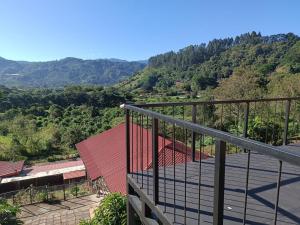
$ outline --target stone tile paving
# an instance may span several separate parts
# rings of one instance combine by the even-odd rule
[[[91,195],[89,196],[81,197],[72,199],[55,204],[50,204],[42,203],[24,206],[21,209],[21,213],[17,216],[24,224],[39,225],[75,225],[79,224],[80,220],[85,219],[90,219],[90,210],[96,207],[99,203],[101,199],[96,197],[96,195]]]

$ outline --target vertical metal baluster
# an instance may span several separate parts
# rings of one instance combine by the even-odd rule
[[[289,122],[290,108],[291,104],[291,100],[287,100],[285,108],[285,116],[284,131],[283,141],[283,145],[287,145],[288,143],[288,134]]]
[[[164,135],[163,144],[164,151],[163,152],[164,155],[163,156],[164,166],[163,164],[164,172],[164,212],[166,212],[166,160],[165,151],[166,149],[165,150],[166,143],[165,145],[166,141],[165,140],[166,136],[165,138],[166,134],[166,125],[164,120],[163,124],[163,128],[164,132],[163,130]]]
[[[264,108],[265,108],[263,104],[265,103],[261,102],[260,101],[261,106],[259,107],[261,111],[260,110],[260,115],[262,124],[265,124],[264,118],[265,120],[264,115]],[[260,142],[264,142],[264,140],[259,140]],[[263,138],[263,134],[261,134],[262,137],[260,138]],[[263,128],[262,129],[263,131]]]
[[[255,121],[257,113],[256,109],[257,111],[257,102],[255,102],[254,105],[254,121]],[[255,133],[254,134],[254,129],[252,129],[252,135],[254,140],[256,140]]]
[[[206,125],[205,122],[205,106],[207,105],[203,104],[202,107],[202,125],[205,126]]]
[[[130,174],[130,150],[131,152],[130,145],[131,147],[130,140],[130,112],[127,108],[125,111],[126,117],[126,167],[127,173],[126,175]],[[65,189],[64,191],[64,200],[65,198]]]
[[[134,155],[133,157],[134,153],[134,139],[133,141],[134,133],[133,135],[134,129],[133,125],[134,123],[134,113],[132,110],[132,114],[131,117],[132,115],[131,122],[131,139],[132,147],[131,162],[131,166],[132,178],[134,173],[133,167],[134,163]]]
[[[223,112],[224,108],[223,110],[224,104],[221,104],[221,129],[219,130],[224,130],[223,127]]]
[[[139,116],[137,113],[136,122],[136,148],[137,146],[136,151],[136,171],[137,179],[137,183],[139,183],[139,173],[138,169],[139,165],[138,163],[139,149],[139,134],[138,130],[139,126]]]
[[[231,118],[232,114],[232,105],[233,104],[229,103],[229,113],[228,122],[226,123],[230,123],[231,125],[231,120],[232,116]],[[228,143],[227,148],[228,155],[230,152],[230,147]],[[224,120],[225,118],[225,124],[226,122],[226,118],[225,116]],[[226,110],[225,111],[226,113]]]
[[[239,136],[240,132],[239,134],[239,129],[240,125],[239,127],[240,123],[240,103],[237,103],[238,110],[237,115],[237,128],[236,135]],[[236,145],[236,152],[238,152],[238,148]]]
[[[144,130],[143,125],[143,114],[141,114],[141,126],[140,131],[141,139],[140,137],[141,143],[140,142],[141,154],[141,159],[140,163],[142,172],[142,188],[143,188],[144,172],[144,167],[143,163],[144,164],[143,160],[144,156],[143,149],[143,128]]]
[[[201,199],[201,178],[202,162],[202,158],[204,154],[202,154],[202,141],[203,135],[200,134],[199,137],[200,150],[199,161],[199,173],[198,182],[199,180],[198,188],[198,192],[199,190],[198,195],[198,225],[200,225],[200,215],[201,205],[200,207]]]
[[[147,163],[147,193],[149,196],[149,119],[148,115],[146,120],[147,128],[147,136],[146,140],[147,150],[147,155],[146,159]]]
[[[211,137],[211,149],[210,147],[211,156],[213,156],[213,144],[214,140],[213,142],[213,137]]]
[[[173,124],[173,135],[172,140],[173,138],[172,142],[173,144],[172,148],[173,146],[173,169],[174,171],[173,176],[174,184],[173,189],[174,187],[173,194],[174,192],[173,199],[173,203],[174,209],[173,207],[174,218],[174,222],[176,222],[176,162],[175,141],[176,136],[175,131],[175,124]]]
[[[266,128],[265,139],[265,143],[268,143],[268,133],[269,119],[270,115],[269,110],[270,109],[266,107],[267,113],[266,115],[267,117],[266,125],[267,123]],[[270,102],[269,104],[271,104]],[[270,105],[269,106],[270,108]]]
[[[277,117],[276,113],[277,115],[277,101],[275,101],[275,106],[274,113],[273,122],[272,120],[273,124],[272,129],[273,127],[272,132],[272,144],[276,143],[275,142],[275,124]]]
[[[243,223],[244,225],[246,224],[246,220],[247,206],[248,194],[249,178],[250,162],[250,155],[251,153],[249,149],[248,152],[247,162],[246,177],[246,181],[245,190],[244,205]]]
[[[237,123],[238,127],[237,132],[237,136],[241,135],[240,134],[239,132],[240,122],[240,103],[238,103],[238,108],[237,121],[238,125]]]
[[[175,106],[173,104],[172,109],[172,116],[174,119],[175,115]]]
[[[282,136],[283,134],[282,139],[282,145],[284,145],[284,138],[283,140],[284,136],[284,129],[285,123],[284,118],[285,120],[284,113],[284,101],[281,101],[281,108],[280,117],[282,121],[283,119],[283,125]]]
[[[295,122],[296,118],[295,119],[296,115],[296,112],[295,114],[296,110],[296,101],[294,101],[294,109],[290,111],[294,112],[293,113],[292,125],[293,127],[293,134],[297,133],[296,132],[295,126]]]
[[[185,129],[185,142],[184,140],[185,146],[185,151],[184,150],[181,152],[185,152],[185,166],[184,169],[185,173],[184,178],[184,200],[185,198],[184,203],[184,221],[185,223],[183,224],[186,224],[186,219],[187,199],[187,195],[186,191],[187,187],[187,153],[188,155],[187,148],[187,129]]]
[[[152,147],[153,165],[153,201],[155,205],[158,204],[159,200],[159,176],[158,155],[158,151],[159,143],[158,145],[159,140],[158,135],[159,124],[158,123],[158,119],[157,119],[153,117],[152,122]]]
[[[195,159],[196,143],[195,138],[196,140],[196,133],[194,132],[192,132],[192,160],[194,163]],[[196,105],[192,105],[192,122],[195,123],[196,123]]]
[[[234,119],[235,131],[235,133],[238,137],[238,128],[239,130],[238,124],[237,117],[238,116],[234,115],[235,118]],[[237,105],[236,103],[237,111],[238,109]],[[236,148],[236,154],[237,152],[237,146]]]
[[[274,216],[274,225],[278,224],[277,223],[278,206],[279,202],[280,186],[281,179],[282,169],[282,161],[279,161],[278,177],[277,182],[276,197],[275,207]]]
[[[250,102],[246,102],[246,106],[244,114],[244,126],[243,133],[243,137],[246,137],[244,138],[248,137],[248,130],[249,118],[249,114]],[[245,148],[244,151],[246,151]]]
[[[213,128],[217,128],[215,123],[216,121],[216,114],[215,116],[216,110],[216,106],[215,108],[213,104],[210,105],[212,110],[213,116],[212,114],[213,121],[212,126]]]

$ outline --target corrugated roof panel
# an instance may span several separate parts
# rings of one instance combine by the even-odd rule
[[[94,180],[100,177],[103,177],[110,191],[115,192],[120,192],[124,194],[126,193],[126,148],[125,150],[126,140],[125,125],[124,123],[95,136],[89,138],[77,144],[76,147],[86,167],[87,172],[90,179]],[[152,132],[132,123],[130,127],[132,140],[139,145],[134,144],[133,152],[132,156],[135,161],[132,164],[132,171],[136,171],[145,170],[152,167]],[[159,137],[159,165],[163,166],[164,164],[171,165],[174,161],[172,145],[171,141],[160,136]],[[191,161],[191,148],[187,147],[182,143],[176,142],[175,147],[176,152],[175,156],[176,158],[175,163],[183,163],[182,158],[185,159],[185,151],[188,153],[188,161]],[[199,158],[199,153],[197,153],[195,158]],[[142,135],[143,141],[139,140]],[[165,145],[165,156],[163,150]]]

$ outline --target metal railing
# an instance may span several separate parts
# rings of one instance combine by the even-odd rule
[[[206,158],[214,154],[212,189],[213,189],[212,201],[211,224],[223,224],[224,216],[224,206],[226,153],[245,152],[246,159],[243,163],[245,172],[243,180],[244,185],[243,196],[241,201],[243,210],[238,221],[244,224],[248,223],[247,219],[248,201],[249,196],[250,164],[254,154],[258,154],[267,159],[272,159],[272,167],[277,160],[278,164],[277,171],[271,174],[277,174],[276,183],[276,195],[271,204],[273,204],[272,223],[276,225],[279,206],[279,200],[282,175],[282,163],[298,168],[300,164],[300,153],[290,151],[269,144],[281,145],[279,142],[273,143],[276,136],[284,144],[290,143],[289,134],[299,135],[299,98],[278,98],[274,99],[242,100],[229,101],[164,103],[125,105],[126,121],[127,178],[129,199],[128,218],[132,225],[132,218],[133,208],[144,224],[151,224],[148,219],[153,218],[163,224],[173,224],[181,219],[182,224],[187,224],[190,218],[186,215],[191,212],[188,199],[193,195],[193,201],[198,198],[198,202],[194,202],[193,211],[199,216],[193,219],[196,225],[201,223],[201,206],[203,202],[201,189],[205,175],[203,171],[207,167]],[[267,140],[259,139],[259,141],[251,139],[251,132],[255,133],[259,127],[253,127],[252,121],[258,112],[262,117],[267,116],[263,121],[271,120],[275,116],[277,122],[283,123],[277,130],[271,126],[264,127],[262,133],[267,133],[264,137],[272,137]],[[141,213],[136,207],[132,207],[136,199],[131,200],[131,196],[138,196],[141,202]],[[231,132],[225,124],[235,124],[236,122],[243,125],[237,125],[239,133]],[[191,186],[191,177],[195,178],[197,188]],[[260,105],[266,107],[251,111],[251,107]],[[182,201],[176,200],[178,194],[182,194]],[[232,111],[233,103],[237,107],[237,111]],[[278,106],[274,111],[270,111],[271,106]],[[179,219],[175,211],[182,212]],[[232,114],[237,117],[238,122],[233,119]],[[268,136],[268,128],[273,133]],[[278,114],[279,104],[282,109]],[[291,125],[294,130],[289,132]],[[209,114],[203,115],[209,109]],[[292,221],[296,218],[291,216]],[[273,112],[272,117],[268,116]],[[170,213],[170,208],[174,209]]]
[[[31,186],[25,189],[7,192],[0,194],[0,198],[5,198],[10,204],[17,205],[21,206],[39,203],[44,202],[51,202],[71,199],[84,196],[93,194],[94,192],[90,185],[88,181],[78,181],[80,182],[67,183],[59,185],[51,185],[53,186],[48,185],[42,186]]]
[[[147,109],[177,118],[231,133],[238,136],[247,137],[254,140],[275,145],[279,145],[291,143],[300,140],[300,97],[291,97],[287,98],[275,98],[239,100],[223,100],[205,101],[183,102],[172,102],[136,104],[134,106]]]

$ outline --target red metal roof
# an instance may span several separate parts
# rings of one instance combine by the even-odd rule
[[[2,178],[15,176],[19,175],[19,174],[22,170],[24,165],[24,161],[11,162],[5,161],[0,161],[0,177]]]
[[[80,170],[82,171],[74,171],[66,173],[63,174],[63,178],[64,180],[68,180],[78,178],[85,177],[86,173],[85,170]]]
[[[49,163],[45,163],[37,164],[36,165],[24,168],[24,173],[26,173],[26,175],[34,175],[41,172],[47,172],[53,170],[61,169],[78,166],[82,166],[84,165],[81,159],[77,160],[71,161],[61,161]]]
[[[85,165],[89,178],[94,180],[100,177],[104,178],[106,184],[111,192],[120,192],[124,194],[126,193],[126,165],[125,134],[125,125],[124,123],[95,136],[89,138],[77,144],[76,147]],[[137,125],[135,124],[130,126],[131,132],[131,137],[134,143],[138,142],[138,146],[134,144],[132,157],[135,161],[131,164],[132,166],[131,171],[135,172],[139,170],[151,168],[152,164],[152,132]],[[174,164],[173,147],[171,141],[162,137],[159,137],[159,166],[168,165]],[[187,152],[187,161],[191,161],[191,149],[182,143],[178,142],[175,145],[175,162],[176,164],[185,162],[185,152]],[[200,153],[196,153],[196,158],[200,157]],[[140,137],[143,136],[143,141],[141,142]],[[140,143],[144,144],[141,147]]]

